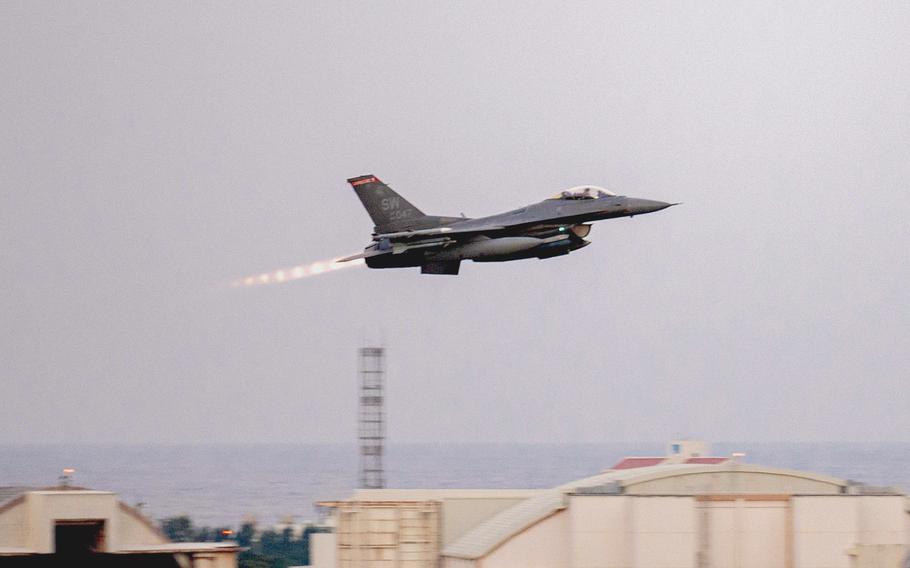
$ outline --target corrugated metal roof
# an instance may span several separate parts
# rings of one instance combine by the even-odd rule
[[[443,552],[443,556],[448,556],[471,559],[481,557],[513,535],[534,523],[565,507],[565,498],[563,492],[556,490],[549,490],[542,494],[515,505],[484,522],[450,545]]]

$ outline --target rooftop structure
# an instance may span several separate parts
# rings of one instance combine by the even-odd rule
[[[690,464],[721,464],[731,460],[731,457],[707,456],[710,451],[709,446],[706,442],[698,440],[675,440],[668,444],[666,456],[644,457],[628,457],[624,458],[610,468],[610,470],[619,470],[653,466],[663,464],[685,463]]]

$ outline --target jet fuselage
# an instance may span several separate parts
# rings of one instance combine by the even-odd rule
[[[424,273],[457,274],[459,261],[495,262],[533,258],[543,259],[566,254],[590,244],[585,238],[590,230],[590,222],[619,217],[627,217],[654,212],[669,207],[670,203],[615,195],[594,186],[581,187],[577,192],[565,191],[549,199],[507,212],[481,218],[443,217],[425,215],[373,175],[349,179],[375,222],[373,241],[361,254],[370,268],[422,267]]]

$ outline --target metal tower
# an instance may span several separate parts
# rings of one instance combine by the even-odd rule
[[[384,442],[385,432],[383,406],[384,348],[378,347],[367,347],[359,349],[360,394],[359,413],[360,472],[360,488],[383,488],[385,484],[383,464]]]

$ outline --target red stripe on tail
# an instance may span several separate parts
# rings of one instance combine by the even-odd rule
[[[378,182],[379,180],[375,177],[370,177],[368,178],[367,178],[351,182],[352,187],[353,186],[357,186],[369,183]]]

